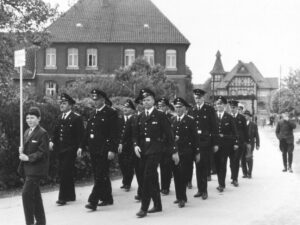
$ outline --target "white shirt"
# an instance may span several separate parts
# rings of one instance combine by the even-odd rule
[[[177,116],[177,121],[182,121],[183,117],[184,119],[185,114],[184,113],[181,117]]]
[[[101,108],[97,109],[96,108],[96,112],[100,112],[105,106],[105,103]]]
[[[217,112],[218,119],[219,117],[221,120],[224,114],[224,111],[222,112]]]
[[[154,109],[154,107],[151,108],[147,110],[146,108],[145,113],[146,115],[150,116]],[[148,111],[148,115],[147,113]]]
[[[69,115],[71,112],[71,111],[70,109],[67,113],[63,113],[62,119],[66,119]]]
[[[204,104],[204,101],[201,105],[197,105],[197,107],[200,111],[203,106]]]

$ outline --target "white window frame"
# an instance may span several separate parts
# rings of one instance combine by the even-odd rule
[[[57,92],[57,83],[53,81],[46,81],[45,84],[45,95],[48,96],[56,96]]]
[[[67,62],[68,60],[68,65],[67,69],[79,69],[78,62],[79,58],[78,53],[78,48],[69,48],[68,51],[68,57]]]
[[[56,48],[46,48],[46,54],[45,65],[45,69],[57,69],[56,64]]]
[[[152,49],[145,49],[144,52],[144,59],[152,66],[154,66],[155,62],[155,51]]]
[[[173,49],[168,49],[166,52],[166,69],[169,70],[177,70],[177,51]]]
[[[131,66],[132,64],[135,60],[135,49],[125,49],[124,54],[124,64],[125,68],[127,66]]]
[[[87,69],[95,69],[99,68],[97,66],[97,58],[98,52],[96,48],[88,48],[87,51]],[[90,62],[90,58],[91,56],[91,60]],[[90,63],[91,61],[91,65]]]

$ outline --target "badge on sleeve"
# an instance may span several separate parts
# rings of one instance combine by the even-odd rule
[[[90,138],[93,139],[94,138],[94,134],[90,134]]]

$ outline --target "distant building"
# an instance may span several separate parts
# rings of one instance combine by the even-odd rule
[[[52,36],[51,40],[51,45],[47,48],[30,52],[30,64],[24,76],[24,80],[31,83],[35,88],[37,93],[52,96],[57,94],[60,87],[71,84],[76,78],[84,76],[88,74],[107,75],[113,75],[114,71],[122,66],[129,66],[139,56],[143,56],[151,65],[159,64],[165,67],[168,77],[177,81],[179,85],[179,91],[178,95],[184,96],[186,88],[187,73],[186,68],[186,52],[189,47],[190,43],[180,32],[161,12],[150,0],[80,0],[75,4],[64,14],[49,26],[48,30]]]
[[[269,77],[265,78],[259,71],[253,62],[245,63],[239,60],[237,64],[233,68],[230,72],[226,72],[223,67],[221,59],[221,55],[219,50],[216,55],[216,60],[212,70],[210,73],[212,77],[211,80],[211,88],[213,95],[222,95],[227,96],[228,99],[237,99],[241,103],[250,111],[260,115],[268,115],[270,112],[271,97],[274,92],[278,89],[278,78],[274,77]]]

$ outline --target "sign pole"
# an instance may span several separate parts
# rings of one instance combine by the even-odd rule
[[[20,146],[22,150],[23,148],[23,68],[24,67],[20,66]]]
[[[20,153],[23,153],[23,66],[25,66],[26,62],[25,56],[26,57],[25,49],[21,49],[14,52],[14,61],[15,59],[14,65],[17,69],[18,66],[20,69],[20,150],[19,148]]]

